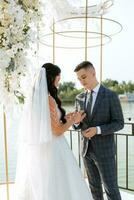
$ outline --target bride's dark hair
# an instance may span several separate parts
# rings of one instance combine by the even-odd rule
[[[66,114],[65,110],[61,107],[61,101],[58,96],[58,91],[54,84],[54,83],[56,76],[58,76],[61,72],[60,68],[58,66],[51,63],[46,63],[41,67],[46,69],[46,75],[47,81],[48,91],[50,94],[55,100],[57,104],[59,109],[61,112],[61,116],[60,120],[64,123],[66,123],[65,114]]]

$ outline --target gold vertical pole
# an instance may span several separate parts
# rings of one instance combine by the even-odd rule
[[[87,42],[88,44],[87,38],[88,34],[87,36],[88,26],[88,0],[86,0],[85,14],[85,61],[87,61]],[[87,177],[85,168],[84,170],[84,178],[86,178]]]
[[[37,50],[36,55],[37,63],[38,68],[39,66],[39,25],[37,21],[37,48],[36,46]]]
[[[102,36],[103,32],[103,23],[102,14],[100,19],[101,27],[101,39],[100,43],[101,41],[100,48],[100,84],[102,81],[102,76],[103,70],[102,67],[103,69],[102,63],[103,65],[103,34]]]
[[[37,52],[36,53],[37,65],[39,68],[39,47],[40,49],[39,40],[39,35],[40,31],[39,20],[37,20],[36,29],[37,27],[37,43],[36,50]],[[37,5],[39,8],[39,2],[38,0],[38,5]]]
[[[88,0],[86,0],[86,4],[85,17],[85,61],[87,61],[87,42],[88,44],[87,39],[88,23]]]
[[[5,160],[6,174],[6,181],[7,191],[6,189],[7,193],[7,200],[9,200],[9,183],[8,168],[8,157],[7,142],[7,137],[6,122],[6,115],[4,105],[3,108],[3,113],[4,127],[4,142],[5,156]]]
[[[53,18],[53,64],[55,64],[55,22]]]

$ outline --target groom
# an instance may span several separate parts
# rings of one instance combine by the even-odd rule
[[[124,125],[124,121],[121,106],[118,97],[116,93],[106,88],[97,81],[95,69],[92,63],[87,61],[84,61],[77,66],[74,71],[75,71],[80,82],[86,91],[80,94],[76,98],[76,105],[80,105],[81,110],[85,110],[86,116],[82,122],[78,124],[74,125],[76,129],[82,129],[83,156],[84,162],[88,178],[89,183],[94,200],[103,200],[102,182],[104,187],[108,200],[121,200],[121,198],[118,187],[117,182],[115,163],[115,151],[114,132],[118,131],[122,129]]]

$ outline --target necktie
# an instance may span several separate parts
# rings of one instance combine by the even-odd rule
[[[87,99],[88,92],[87,91],[85,95],[84,108],[85,113],[86,111],[86,107],[87,103],[86,105]]]
[[[89,99],[86,110],[89,117],[91,117],[91,111],[93,99],[93,91],[92,89],[90,95]]]

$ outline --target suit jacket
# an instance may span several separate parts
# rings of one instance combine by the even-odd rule
[[[115,154],[114,132],[118,131],[124,127],[124,121],[121,107],[119,99],[116,93],[106,88],[102,85],[100,85],[100,86],[93,110],[90,119],[88,116],[88,110],[85,110],[87,114],[85,118],[76,129],[81,129],[82,131],[87,129],[90,127],[94,127],[99,126],[101,130],[101,134],[97,135],[96,135],[89,140],[89,139],[82,136],[82,155],[85,156],[87,152],[88,146],[89,145],[91,145],[93,152],[98,158],[101,157],[113,156],[113,154]],[[84,92],[80,94],[79,94],[76,98],[82,110],[84,109],[85,105],[85,103],[84,98],[86,94]]]

